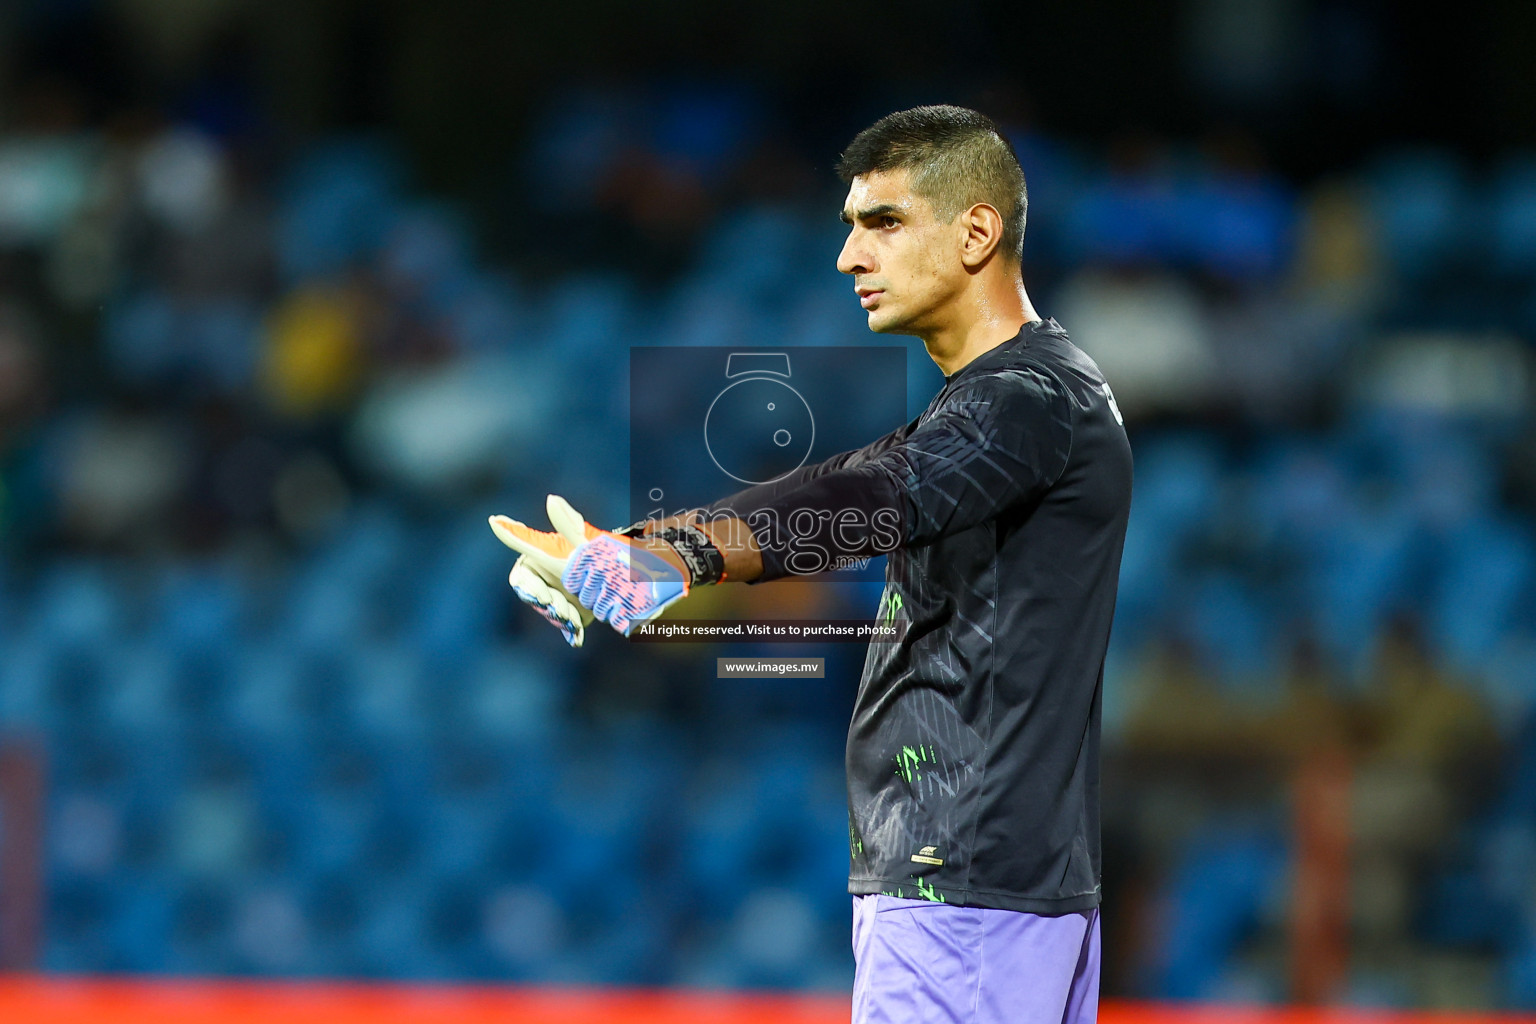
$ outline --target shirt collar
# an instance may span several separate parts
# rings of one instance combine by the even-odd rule
[[[1027,322],[1021,326],[1019,333],[1007,341],[1001,343],[978,356],[969,363],[945,378],[947,385],[973,369],[981,369],[1003,354],[1029,342],[1033,335],[1041,333],[1062,333],[1064,329],[1052,318]]]

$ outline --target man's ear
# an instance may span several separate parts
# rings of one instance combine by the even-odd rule
[[[962,263],[969,268],[980,267],[999,246],[1003,232],[1003,220],[999,212],[991,204],[977,203],[959,215],[960,222],[965,231],[962,241]]]

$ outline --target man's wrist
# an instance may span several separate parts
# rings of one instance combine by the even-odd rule
[[[631,537],[691,574],[693,569],[673,542],[683,527],[691,527],[702,536],[693,540],[703,556],[712,563],[690,585],[723,582],[750,582],[762,574],[762,562],[754,534],[745,521],[731,516],[708,517],[699,509],[678,516],[644,520],[616,532]],[[720,559],[717,574],[712,562],[717,553]],[[671,531],[672,540],[661,539]]]
[[[707,533],[717,549],[722,552],[725,564],[725,579],[734,582],[751,583],[763,574],[762,558],[754,532],[745,520],[732,516],[722,516],[717,518],[708,518],[699,523],[700,528]]]
[[[726,575],[725,557],[711,536],[695,521],[685,519],[681,521],[665,523],[646,535],[668,544],[686,569],[692,587],[722,582]]]

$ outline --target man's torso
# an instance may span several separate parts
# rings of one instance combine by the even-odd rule
[[[976,526],[890,553],[880,616],[907,622],[903,640],[870,646],[851,725],[847,750],[852,866],[849,890],[1043,913],[1063,913],[1097,906],[1099,881],[1098,760],[1100,691],[1130,497],[1131,453],[1111,395],[1095,366],[1052,321],[1026,327],[1019,338],[985,354],[951,378],[912,430],[941,415],[962,383],[971,396],[1023,386],[1040,390],[1040,431],[1051,433],[1057,477],[1036,499],[1016,503]],[[983,428],[978,437],[957,436],[954,458],[986,470],[991,433]],[[945,496],[929,494],[921,504],[942,509]]]

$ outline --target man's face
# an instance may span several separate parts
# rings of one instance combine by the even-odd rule
[[[902,170],[861,175],[853,179],[841,216],[851,229],[837,262],[839,271],[852,275],[860,303],[867,313],[869,330],[882,333],[918,334],[941,325],[945,308],[963,286],[966,274],[960,258],[960,237],[956,223],[939,223],[928,201],[909,190],[909,172]]]

